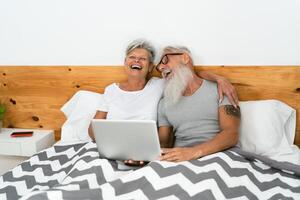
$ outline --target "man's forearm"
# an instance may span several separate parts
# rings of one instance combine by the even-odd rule
[[[198,158],[201,157],[218,152],[229,148],[237,144],[238,140],[238,132],[237,130],[233,130],[229,131],[224,130],[217,134],[215,137],[208,141],[201,144],[197,145],[193,147],[197,152]]]
[[[159,138],[160,144],[162,148],[168,148],[172,147],[173,141],[173,137],[174,137],[172,133],[172,128],[167,126],[160,126],[158,130],[159,134]]]
[[[159,140],[160,140],[160,144],[161,148],[170,148],[174,145],[171,144],[173,144],[173,140],[171,136],[167,136],[169,137],[160,137]]]

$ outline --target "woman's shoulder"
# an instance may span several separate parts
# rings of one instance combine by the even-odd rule
[[[164,79],[157,77],[152,77],[149,81],[151,84],[156,85],[164,85],[165,81]]]
[[[105,92],[104,90],[105,93],[110,92],[112,92],[116,90],[118,86],[118,83],[113,83],[105,87]]]

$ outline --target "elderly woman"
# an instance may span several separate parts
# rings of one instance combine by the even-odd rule
[[[135,40],[126,48],[126,56],[124,62],[124,67],[127,78],[124,82],[114,83],[105,88],[104,97],[105,105],[99,108],[94,118],[99,119],[120,119],[131,120],[135,119],[148,120],[157,120],[157,113],[158,103],[162,96],[164,88],[164,80],[156,77],[151,77],[152,69],[153,71],[155,53],[154,49],[150,43],[144,40]],[[204,78],[218,82],[221,93],[225,93],[226,95],[237,99],[234,88],[225,78],[206,72],[202,72],[198,75]],[[94,135],[90,125],[89,130],[89,135],[94,141]]]

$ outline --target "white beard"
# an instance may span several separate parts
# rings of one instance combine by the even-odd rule
[[[167,82],[164,91],[164,97],[165,107],[168,107],[178,103],[178,102],[182,96],[187,86],[189,81],[193,78],[193,74],[191,70],[186,66],[185,65],[181,65],[178,67],[174,68],[172,73],[171,76],[172,76]]]

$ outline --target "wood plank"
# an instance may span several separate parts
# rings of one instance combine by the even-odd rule
[[[79,90],[88,90],[102,93],[107,85],[113,82],[119,82],[125,79],[124,70],[122,66],[0,66],[0,100],[4,100],[8,106],[8,111],[3,125],[7,127],[53,129],[56,131],[56,139],[60,139],[60,132],[61,126],[66,119],[60,110],[61,106]],[[240,100],[250,100],[275,99],[280,100],[291,106],[299,113],[300,109],[300,66],[197,66],[195,70],[207,70],[226,77],[236,86]],[[297,123],[295,143],[300,147],[300,118],[297,114]],[[153,72],[154,76],[159,76],[158,72]]]

